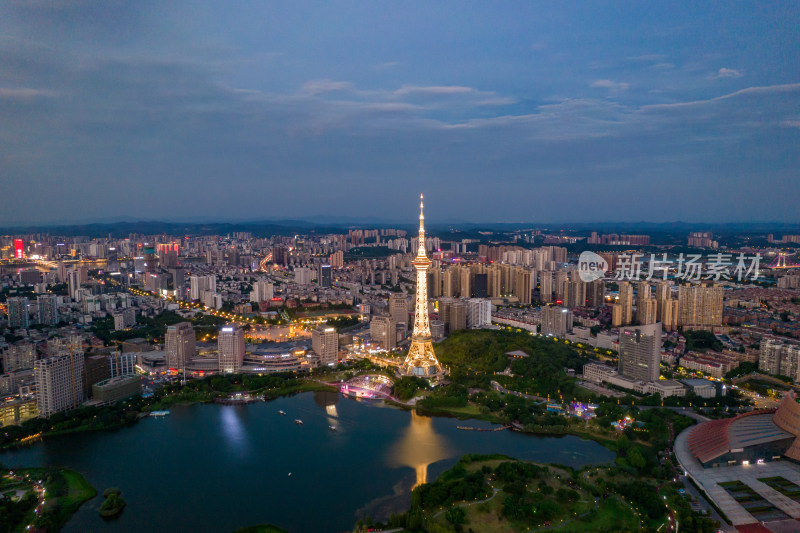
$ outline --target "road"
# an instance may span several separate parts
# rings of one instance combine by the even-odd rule
[[[658,409],[669,409],[674,411],[678,413],[691,418],[699,422],[706,422],[711,420],[711,419],[700,414],[695,412],[693,409],[686,407],[672,407],[650,406],[637,406],[639,410]]]

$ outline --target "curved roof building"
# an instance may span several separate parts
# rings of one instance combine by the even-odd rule
[[[781,455],[800,462],[800,405],[794,392],[789,392],[784,397],[777,410],[759,410],[726,419],[714,420],[700,424],[692,428],[688,436],[688,447],[690,452],[704,467],[762,461],[769,461]]]

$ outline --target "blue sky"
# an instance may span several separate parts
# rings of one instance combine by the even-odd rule
[[[0,185],[2,225],[128,216],[146,219],[239,219],[344,216],[414,220],[418,192],[425,192],[431,220],[558,222],[615,221],[800,221],[800,2],[229,2],[13,1],[0,3]]]

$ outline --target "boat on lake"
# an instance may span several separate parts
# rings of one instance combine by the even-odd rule
[[[300,419],[295,419],[294,422],[298,425],[303,425],[303,421]]]

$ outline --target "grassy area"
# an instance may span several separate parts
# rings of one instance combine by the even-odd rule
[[[489,533],[535,531],[541,529],[569,532],[611,532],[640,531],[648,522],[623,495],[614,493],[607,481],[618,477],[615,467],[591,467],[592,477],[565,467],[516,460],[502,456],[483,456],[467,455],[435,481],[417,488],[412,495],[412,507],[406,514],[393,517],[387,527],[405,527],[407,531],[477,531]],[[667,507],[659,502],[658,519],[666,516]],[[648,490],[655,492],[654,483]]]
[[[29,469],[15,470],[13,476],[7,471],[3,471],[2,485],[4,492],[14,489],[15,497],[0,501],[0,532],[19,532],[26,531],[29,525],[40,530],[59,531],[83,503],[95,497],[97,492],[79,473],[65,469],[33,468]],[[39,512],[34,511],[40,502],[40,492],[43,488],[43,504]]]

